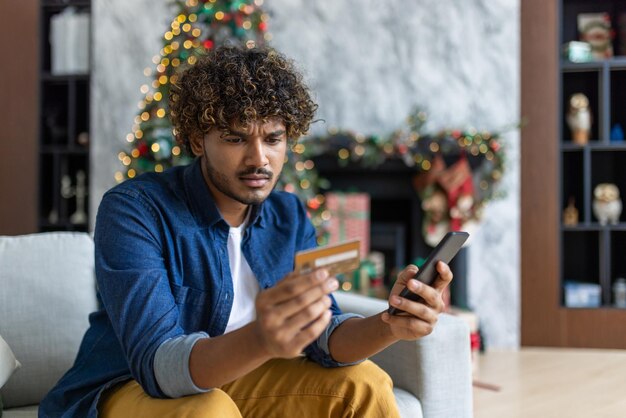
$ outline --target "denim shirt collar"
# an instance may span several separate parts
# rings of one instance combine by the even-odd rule
[[[194,162],[185,168],[184,175],[184,184],[186,193],[193,209],[194,215],[199,225],[206,227],[210,227],[222,220],[222,216],[217,207],[202,173],[201,164],[201,158],[197,157]],[[257,225],[260,227],[265,227],[264,217],[262,216],[264,204],[262,203],[258,205],[251,205],[250,221],[249,225]]]

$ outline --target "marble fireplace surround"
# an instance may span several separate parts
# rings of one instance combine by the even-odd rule
[[[330,127],[340,127],[364,133],[386,134],[402,126],[412,107],[417,104],[427,107],[429,114],[429,129],[435,130],[444,127],[474,127],[495,130],[520,120],[520,69],[519,0],[390,0],[383,2],[372,0],[265,0],[264,8],[271,16],[270,31],[273,35],[272,45],[294,59],[302,69],[319,105],[318,116],[326,122],[314,125],[314,134]],[[91,159],[90,210],[94,215],[103,193],[115,183],[113,175],[120,167],[116,154],[125,147],[125,139],[137,110],[137,102],[143,98],[138,87],[147,82],[142,69],[153,66],[151,59],[160,48],[160,40],[174,13],[168,9],[168,0],[100,0],[93,3],[93,58],[91,108]],[[481,228],[474,236],[468,255],[469,302],[480,318],[487,347],[518,347],[520,340],[519,133],[514,131],[505,135],[508,167],[502,183],[508,196],[489,205]]]

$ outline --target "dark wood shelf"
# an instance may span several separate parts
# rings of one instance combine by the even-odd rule
[[[90,73],[51,74],[52,46],[49,37],[52,17],[69,7],[75,7],[80,13],[90,13],[92,1],[78,0],[61,1],[45,0],[39,2],[39,66],[39,116],[37,120],[39,135],[38,153],[39,157],[38,224],[39,231],[87,231],[89,223],[78,225],[69,222],[70,216],[76,211],[77,201],[75,197],[64,198],[60,190],[68,185],[63,183],[69,177],[71,183],[69,188],[75,188],[80,178],[79,173],[85,173],[85,188],[89,183],[89,146],[77,144],[82,133],[89,133]],[[51,223],[47,219],[51,213],[55,213],[59,222]],[[84,207],[89,216],[88,207]]]
[[[566,61],[566,60],[561,61],[561,68],[563,72],[593,71],[601,71],[605,69],[626,69],[626,56],[618,56],[611,59],[600,61],[582,62],[582,63]]]
[[[46,0],[41,2],[41,7],[48,9],[63,9],[67,7],[88,8],[91,6],[91,0]]]
[[[585,145],[580,145],[570,142],[571,141],[566,141],[561,144],[561,150],[566,152],[573,151],[583,151],[587,148],[593,151],[626,151],[626,141],[618,142],[605,142],[594,140]]]
[[[626,231],[626,222],[622,222],[615,225],[605,225],[603,226],[598,223],[584,223],[577,225],[573,226],[563,225],[561,227],[562,231],[575,231]]]
[[[40,147],[40,153],[45,154],[66,154],[81,155],[85,156],[89,155],[89,149],[85,147],[74,146],[56,145],[45,145]]]
[[[60,82],[79,81],[83,81],[88,82],[90,79],[90,74],[53,74],[48,71],[41,72],[41,80],[44,82]]]
[[[618,124],[626,129],[626,109],[620,104],[626,102],[626,56],[617,56],[611,59],[582,63],[576,63],[561,60],[559,71],[560,80],[558,117],[560,121],[560,142],[558,147],[560,166],[559,210],[561,215],[570,198],[574,198],[579,214],[579,224],[572,226],[559,224],[560,257],[560,270],[557,285],[560,290],[559,308],[563,309],[568,323],[575,317],[588,323],[591,319],[610,318],[616,322],[620,318],[626,319],[626,309],[612,307],[612,285],[615,279],[626,271],[626,263],[621,260],[621,251],[617,248],[626,244],[626,215],[622,214],[618,224],[599,225],[593,209],[594,189],[599,183],[615,183],[620,190],[621,200],[626,199],[626,160],[626,141],[610,142],[610,131]],[[600,3],[593,0],[561,0],[561,43],[570,40],[577,32],[577,17],[579,13],[608,12],[613,19],[613,29],[618,30],[616,20],[618,13],[626,13],[626,3],[615,0],[607,0]],[[578,145],[569,140],[570,131],[565,122],[569,96],[576,93],[584,93],[588,98],[592,116],[591,139],[586,145]],[[565,305],[564,286],[567,281],[600,285],[601,306],[597,308],[569,307]],[[624,45],[614,44],[616,53]]]

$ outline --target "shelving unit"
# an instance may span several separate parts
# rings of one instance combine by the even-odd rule
[[[611,59],[582,63],[576,63],[560,60],[559,113],[560,122],[559,137],[559,165],[560,183],[558,200],[561,213],[572,198],[579,212],[579,223],[573,226],[561,224],[559,233],[561,260],[560,273],[561,307],[569,309],[565,304],[564,287],[565,282],[598,284],[601,290],[601,305],[598,309],[613,309],[612,286],[617,277],[626,277],[626,262],[623,254],[626,249],[626,211],[622,212],[618,225],[600,225],[593,211],[593,190],[599,183],[615,183],[619,189],[622,201],[626,198],[626,142],[611,142],[611,130],[617,123],[626,130],[626,56],[617,56]],[[578,40],[577,17],[580,13],[608,12],[612,19],[612,28],[626,32],[626,26],[618,28],[618,17],[623,15],[626,20],[626,2],[614,0],[563,0],[560,5],[560,45],[570,41]],[[588,96],[592,117],[591,135],[587,145],[573,144],[565,116],[570,95],[581,92]],[[623,50],[618,37],[613,42],[616,54]]]
[[[50,32],[52,17],[62,12],[69,7],[73,7],[77,12],[90,13],[91,2],[82,0],[47,0],[40,3],[40,20],[39,119],[39,180],[38,203],[38,227],[40,231],[65,230],[87,231],[89,221],[87,198],[77,193],[77,185],[82,182],[84,191],[88,190],[89,178],[89,114],[90,74],[53,74]],[[77,209],[84,209],[85,216],[77,216]]]

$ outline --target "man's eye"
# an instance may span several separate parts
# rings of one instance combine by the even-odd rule
[[[227,137],[223,140],[229,143],[240,143],[243,141],[242,138],[238,137]]]
[[[268,143],[272,144],[276,144],[281,142],[282,140],[282,138],[278,137],[269,137],[267,140]]]

